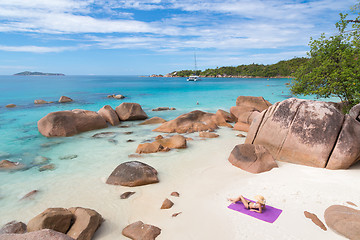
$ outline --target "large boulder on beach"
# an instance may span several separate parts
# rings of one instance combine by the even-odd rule
[[[0,240],[74,240],[74,239],[63,233],[59,232],[49,229],[44,229],[38,231],[30,232],[22,234],[4,234],[0,235]]]
[[[123,103],[118,106],[117,106],[115,110],[121,121],[122,121],[143,120],[149,117],[147,115],[143,110],[142,107],[137,103]]]
[[[266,109],[272,105],[271,103],[266,100],[262,97],[246,96],[239,96],[236,101],[236,106],[247,106],[255,108],[256,110],[260,112]]]
[[[103,221],[102,217],[99,213],[94,210],[80,207],[76,207],[74,208],[69,208],[68,210],[73,214],[74,218],[74,223],[72,224],[70,229],[68,230],[67,235],[77,240],[91,240],[95,232],[99,227]]]
[[[106,122],[100,115],[95,112],[84,110],[76,109],[71,111],[63,111],[53,112],[48,114],[44,117],[38,121],[38,129],[41,134],[47,137],[63,137],[72,136],[79,133],[92,130],[106,128],[107,126]]]
[[[181,133],[188,133],[204,131],[213,131],[219,127],[216,123],[216,118],[215,114],[203,112],[203,111],[196,110],[182,115],[181,115],[175,119],[162,124],[162,125],[152,131],[172,133],[176,132]]]
[[[68,210],[64,208],[48,208],[43,212],[31,219],[28,223],[27,227],[27,231],[30,232],[36,231],[44,229],[50,229],[54,230],[58,232],[66,233],[69,229],[73,216],[73,214]]]
[[[25,223],[16,221],[11,221],[4,225],[0,230],[0,235],[3,234],[9,234],[13,233],[17,234],[21,234],[26,232],[27,227]]]
[[[129,225],[123,229],[122,234],[127,237],[134,240],[153,240],[161,233],[161,229],[155,226],[146,224],[140,221],[139,221]]]
[[[129,161],[131,162],[126,162],[119,165],[111,174],[108,178],[106,182],[107,184],[127,186],[131,187],[155,183],[159,182],[157,175],[157,171],[152,167],[144,163],[136,161]]]
[[[291,98],[280,102],[276,103],[256,117],[252,123],[247,136],[245,143],[251,143],[265,146],[270,152],[276,160],[317,167],[333,169],[342,169],[347,168],[359,160],[360,152],[360,147],[357,143],[360,136],[360,123],[355,119],[349,115],[344,115],[334,104],[325,102]]]
[[[236,121],[237,122],[234,127],[234,130],[245,131],[246,133],[249,129],[252,122],[255,118],[257,116],[261,113],[260,112],[266,109],[270,106],[271,106],[271,103],[267,101],[262,97],[244,96],[239,96],[236,102],[236,106],[231,107],[230,111],[231,115]]]
[[[98,112],[98,113],[101,117],[105,119],[105,121],[109,123],[113,126],[115,126],[119,124],[120,122],[119,118],[114,109],[109,105],[104,105]]]
[[[228,159],[231,164],[248,172],[253,173],[260,173],[268,171],[278,166],[274,159],[267,149],[261,145],[245,144],[241,144],[235,146],[230,155]]]
[[[340,205],[334,205],[329,207],[325,210],[324,217],[327,225],[333,230],[349,239],[360,239],[360,211],[355,209]]]
[[[65,96],[61,96],[58,102],[61,103],[66,103],[74,101],[69,97]]]

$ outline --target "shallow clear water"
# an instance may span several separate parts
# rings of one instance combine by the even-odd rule
[[[57,138],[48,139],[39,134],[36,122],[50,112],[63,110],[82,109],[97,111],[103,106],[107,104],[114,108],[123,102],[134,102],[139,103],[150,117],[157,116],[162,117],[168,120],[187,112],[197,109],[213,112],[220,108],[229,111],[230,107],[235,105],[236,98],[240,95],[262,96],[272,103],[286,99],[290,94],[285,84],[289,79],[263,79],[207,78],[199,82],[187,82],[185,78],[154,78],[131,76],[0,76],[0,136],[0,152],[11,154],[8,159],[22,162],[29,164],[35,156],[40,155],[45,151],[41,145],[48,142],[69,141],[78,137],[68,138]],[[177,111],[153,112],[150,110],[157,107],[175,107]],[[71,97],[75,102],[60,104],[56,101],[63,95]],[[123,100],[107,99],[108,94],[121,94],[127,97]],[[51,104],[36,105],[32,102],[36,99],[42,99],[55,102]],[[3,106],[12,103],[17,104],[16,108],[8,109]],[[46,148],[47,153],[50,148]]]
[[[27,166],[27,170],[11,172],[0,171],[0,225],[13,220],[26,222],[49,207],[68,207],[81,206],[97,210],[106,220],[96,233],[93,239],[100,240],[118,239],[123,228],[134,221],[142,220],[165,229],[158,239],[206,239],[200,234],[208,232],[208,224],[199,231],[197,224],[189,224],[196,217],[201,222],[205,214],[213,219],[217,218],[223,207],[212,206],[213,212],[209,213],[208,209],[199,210],[193,202],[195,196],[201,199],[208,197],[225,199],[228,190],[223,190],[223,184],[218,178],[223,179],[230,174],[232,179],[241,179],[241,185],[253,176],[224,163],[234,146],[245,140],[235,136],[239,133],[228,128],[218,129],[219,138],[202,141],[196,132],[184,135],[195,139],[187,143],[187,149],[175,149],[165,153],[144,154],[140,159],[127,157],[133,154],[140,143],[153,140],[159,133],[150,131],[159,125],[138,125],[141,121],[123,122],[118,126],[88,132],[65,138],[46,138],[38,132],[37,121],[50,112],[63,110],[82,109],[97,111],[103,106],[108,104],[114,108],[124,102],[135,102],[141,104],[146,113],[151,117],[157,116],[169,120],[187,112],[197,109],[215,113],[219,108],[229,111],[239,95],[262,96],[272,103],[291,97],[285,84],[289,79],[216,79],[206,78],[199,82],[187,82],[185,78],[154,78],[130,76],[83,76],[47,77],[0,76],[0,159],[7,159],[21,162]],[[158,171],[160,183],[132,188],[105,184],[106,179],[116,166],[129,160],[137,160],[151,165]],[[169,212],[159,211],[159,206],[165,197],[172,191],[179,191],[183,196],[176,203],[173,211],[184,211],[184,215],[176,221],[169,222]],[[41,171],[33,162],[37,156],[47,157],[56,168],[52,171]],[[136,195],[127,201],[121,201],[118,196],[125,191],[136,191]],[[213,237],[218,239],[235,227],[228,228],[225,232],[218,231],[218,222],[214,221],[210,227],[220,237]],[[63,95],[71,97],[75,102],[62,104],[56,102]],[[155,107],[176,107],[175,111],[152,112]],[[112,131],[113,135],[102,138],[93,138],[93,134]],[[124,100],[108,99],[108,94],[121,94],[126,96]],[[55,102],[51,104],[37,105],[33,103],[36,98]],[[33,190],[39,190],[34,196],[28,199],[22,200],[23,196]],[[212,187],[217,186],[218,191],[213,191],[207,188],[209,182]],[[9,103],[17,104],[16,108],[4,108]],[[183,234],[174,238],[173,232],[179,233],[179,225]],[[72,154],[73,159],[61,159]],[[218,169],[224,172],[219,175]],[[223,216],[224,222],[229,219]],[[193,231],[188,229],[194,225]],[[229,236],[234,236],[232,231]]]

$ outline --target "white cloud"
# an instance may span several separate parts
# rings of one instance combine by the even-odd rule
[[[0,49],[1,51],[18,52],[23,52],[38,53],[42,53],[59,52],[73,50],[79,49],[81,47],[52,47],[34,46],[8,46],[0,45]]]
[[[57,46],[59,47],[39,46],[45,44],[27,44],[23,46],[9,46],[0,40],[0,51],[18,51],[38,53],[69,51],[82,48],[120,49],[125,48],[148,49],[166,54],[171,53],[181,54],[180,51],[198,49],[204,51],[210,49],[214,52],[239,52],[251,49],[281,49],[289,47],[306,47],[310,36],[315,36],[323,32],[331,32],[338,13],[349,8],[353,4],[353,0],[321,0],[306,2],[286,0],[206,0],[199,1],[183,0],[55,0],[2,0],[0,4],[0,32],[7,33],[26,33],[28,37],[41,33],[48,42],[55,41],[73,41],[75,46],[71,47]],[[150,16],[153,9],[168,10],[173,10],[171,14],[158,15],[150,17],[151,21],[141,20],[131,11],[135,9],[145,11]],[[256,59],[266,59],[265,55],[251,55]],[[79,42],[86,42],[86,46],[82,46]],[[269,53],[267,56],[275,57]]]

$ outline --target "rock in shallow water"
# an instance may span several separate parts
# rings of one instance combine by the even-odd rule
[[[120,199],[126,199],[133,195],[134,194],[136,193],[134,192],[126,192],[120,195]]]
[[[13,162],[8,160],[1,160],[0,163],[0,171],[3,170],[20,170],[25,168],[25,165],[21,163],[17,162]]]
[[[107,127],[106,121],[98,114],[96,112],[76,109],[71,111],[63,111],[53,112],[48,114],[44,117],[38,121],[38,129],[41,134],[47,137],[63,137],[72,136],[82,132],[99,129]]]
[[[147,114],[145,113],[139,104],[135,103],[123,103],[118,106],[117,106],[115,110],[121,121],[122,121],[143,120],[147,118],[148,118]]]

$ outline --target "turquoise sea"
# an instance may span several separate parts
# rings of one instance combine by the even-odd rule
[[[272,103],[283,100],[289,97],[289,91],[285,84],[289,79],[264,79],[260,78],[248,79],[226,78],[206,78],[198,82],[187,82],[185,78],[155,78],[132,76],[0,76],[0,153],[9,160],[22,162],[29,165],[35,156],[42,155],[44,143],[58,141],[54,138],[48,139],[39,134],[36,122],[50,112],[63,110],[82,109],[97,111],[103,106],[107,104],[114,108],[123,102],[134,102],[139,103],[150,117],[159,116],[169,120],[184,113],[197,109],[215,113],[218,108],[229,111],[230,107],[235,105],[236,98],[241,95],[262,96]],[[63,104],[56,103],[62,95],[71,97],[75,102]],[[150,110],[157,107],[176,107],[176,111],[154,112]],[[127,97],[123,100],[107,99],[108,94],[121,94]],[[35,105],[34,99],[40,99],[56,102],[51,104]],[[4,108],[9,103],[17,104],[16,108]]]
[[[138,125],[141,121],[123,122],[118,126],[86,132],[68,138],[46,138],[38,132],[37,121],[50,112],[63,110],[82,109],[97,111],[103,106],[108,104],[114,108],[124,102],[135,102],[140,104],[149,117],[158,116],[170,121],[180,115],[197,109],[214,113],[219,109],[229,111],[239,95],[262,96],[272,103],[291,97],[286,84],[290,79],[264,79],[206,78],[198,82],[187,82],[185,78],[156,78],[129,76],[0,76],[0,158],[23,163],[28,168],[17,171],[0,171],[0,226],[14,220],[26,223],[47,208],[60,207],[68,208],[77,206],[94,209],[102,215],[105,221],[94,235],[93,240],[127,239],[122,234],[122,229],[129,224],[140,220],[162,228],[162,233],[157,239],[257,239],[255,229],[264,229],[259,234],[270,231],[276,239],[337,239],[328,231],[329,237],[323,238],[322,232],[315,228],[307,233],[309,237],[303,237],[303,231],[294,237],[293,233],[298,232],[298,224],[289,229],[288,222],[304,221],[303,210],[309,207],[308,199],[315,196],[317,200],[311,201],[311,208],[319,209],[342,198],[345,193],[354,193],[347,200],[357,199],[356,190],[348,191],[358,185],[354,184],[356,172],[340,172],[345,183],[349,183],[345,188],[342,181],[333,195],[321,194],[322,198],[307,191],[320,192],[330,184],[338,183],[339,171],[334,172],[282,163],[280,167],[264,174],[254,175],[233,167],[227,160],[234,146],[244,142],[244,138],[238,137],[239,132],[225,126],[217,130],[218,138],[202,139],[198,133],[182,134],[194,140],[187,142],[187,148],[142,155],[135,158],[131,157],[140,143],[153,141],[161,133],[151,131],[159,125]],[[287,209],[274,232],[273,225],[254,222],[246,232],[252,233],[244,238],[243,226],[248,226],[249,219],[227,210],[227,198],[240,193],[250,196],[256,192],[270,198],[272,205]],[[105,180],[119,164],[129,161],[140,161],[153,167],[158,171],[159,183],[134,187],[108,185]],[[160,210],[161,203],[168,197],[176,204],[170,209]],[[56,103],[62,94],[75,100],[70,103]],[[34,99],[44,99],[55,103],[40,105],[34,105]],[[120,199],[120,195],[128,191],[137,192],[127,200]],[[121,94],[126,96],[124,100],[108,99],[109,94]],[[158,107],[175,107],[175,111],[150,111]],[[43,164],[53,164],[54,170],[39,171]],[[101,132],[112,132],[98,139],[92,136]],[[321,174],[326,181],[314,184],[313,179],[318,179]],[[180,197],[176,198],[169,196],[172,191],[179,191]],[[6,108],[6,104],[17,104],[16,108]],[[24,199],[22,197],[35,190],[35,194]],[[183,212],[177,218],[170,217],[177,212]],[[199,200],[210,199],[199,205]],[[303,196],[304,201],[299,200],[298,196]],[[165,137],[172,134],[161,134]],[[281,229],[286,229],[285,235]]]

